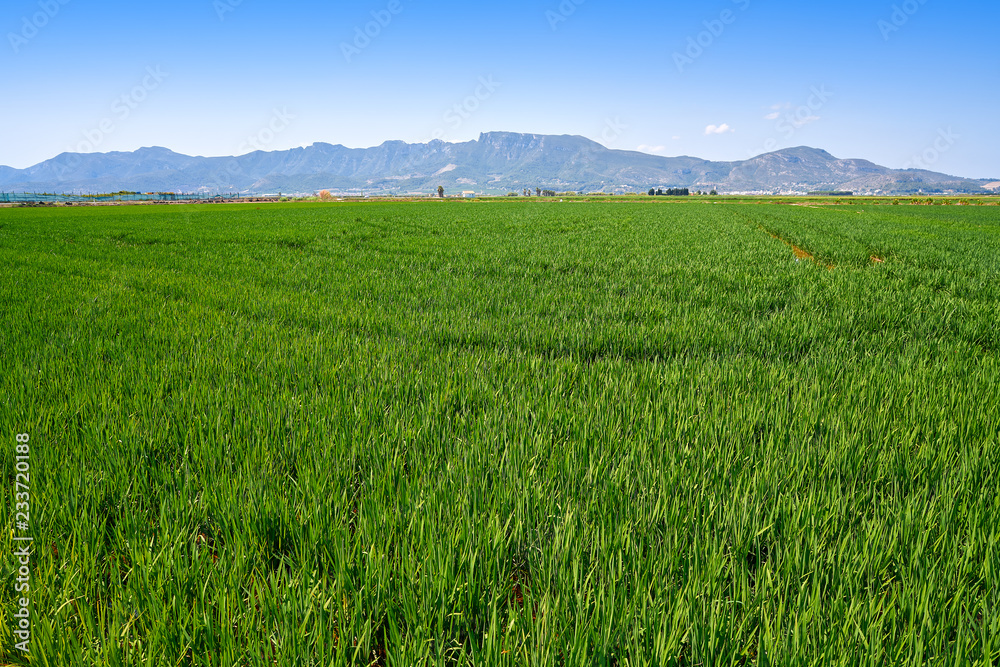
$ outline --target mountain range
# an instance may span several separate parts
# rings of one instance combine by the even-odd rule
[[[613,150],[581,136],[488,132],[473,141],[452,144],[437,140],[421,145],[389,140],[376,148],[356,149],[324,143],[282,151],[258,151],[235,157],[192,157],[158,147],[142,148],[133,152],[66,153],[23,170],[0,166],[0,191],[81,193],[118,191],[206,193],[312,193],[324,188],[336,192],[364,192],[374,194],[430,194],[441,184],[447,192],[471,191],[494,194],[542,188],[560,191],[644,192],[651,187],[684,187],[728,193],[803,193],[811,191],[851,191],[857,194],[988,193],[1000,187],[993,179],[969,179],[923,170],[895,170],[860,159],[838,159],[823,150],[806,147],[788,148],[741,161],[715,162],[693,157],[667,157],[632,151]]]

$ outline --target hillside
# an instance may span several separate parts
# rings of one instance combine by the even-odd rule
[[[23,170],[0,166],[0,191],[106,192],[123,190],[199,192],[309,192],[324,188],[341,191],[357,190],[389,194],[430,192],[442,185],[449,191],[474,190],[478,192],[501,193],[539,187],[559,190],[620,192],[644,191],[650,187],[682,187],[729,192],[793,193],[817,190],[849,190],[860,194],[957,193],[984,193],[987,182],[920,170],[895,170],[860,159],[839,159],[823,150],[806,147],[785,149],[737,162],[715,162],[687,156],[665,157],[630,151],[612,150],[583,137],[492,132],[482,134],[476,142],[448,143],[436,140],[423,145],[391,140],[373,148],[355,149],[324,143],[282,151],[259,151],[236,157],[192,157],[154,146],[135,151],[85,154],[66,153]]]

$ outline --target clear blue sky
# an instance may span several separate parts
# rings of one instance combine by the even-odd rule
[[[839,157],[863,157],[891,167],[920,166],[968,177],[1000,177],[1000,135],[996,128],[1000,98],[1000,47],[997,4],[982,1],[902,0],[803,3],[780,0],[716,0],[698,3],[589,0],[513,0],[502,3],[432,2],[425,0],[347,0],[339,2],[244,0],[183,0],[136,2],[72,0],[3,0],[0,66],[8,83],[0,100],[0,164],[22,168],[69,150],[110,152],[155,145],[195,155],[226,155],[307,145],[320,141],[364,148],[392,139],[465,141],[491,130],[584,135],[614,148],[732,161],[790,145],[822,147]]]

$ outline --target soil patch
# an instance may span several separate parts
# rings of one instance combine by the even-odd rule
[[[765,229],[770,236],[780,241],[788,246],[792,249],[793,253],[797,260],[807,260],[819,265],[824,266],[829,270],[833,270],[835,265],[829,264],[825,264],[819,261],[814,255],[773,233]]]

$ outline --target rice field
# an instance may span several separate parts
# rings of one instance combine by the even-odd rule
[[[154,206],[0,209],[0,459],[3,473],[0,590],[0,663],[16,665],[979,665],[1000,664],[1000,331],[1000,209],[995,207],[809,206],[695,201],[644,203],[458,201],[452,202]],[[30,434],[30,528],[16,526],[18,452],[15,434]],[[30,597],[30,656],[16,649],[19,599]],[[32,535],[29,591],[17,590],[21,535]]]

